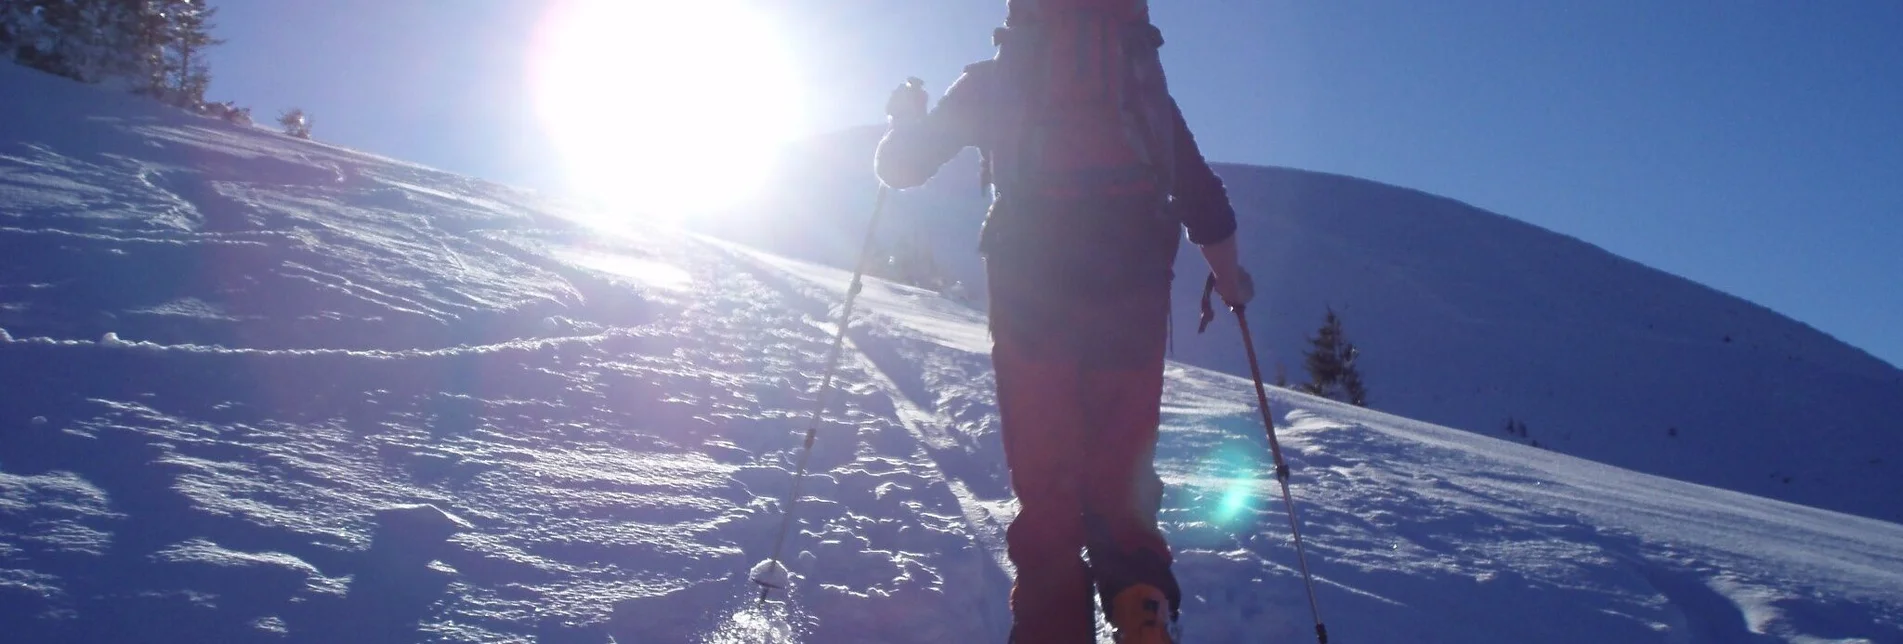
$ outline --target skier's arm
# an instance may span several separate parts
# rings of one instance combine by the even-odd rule
[[[1210,169],[1180,111],[1172,103],[1172,111],[1175,121],[1176,161],[1173,206],[1187,228],[1190,241],[1198,245],[1217,280],[1217,288],[1227,302],[1244,303],[1249,297],[1243,293],[1242,279],[1235,234],[1237,227],[1235,214],[1222,180]]]
[[[896,120],[881,142],[875,155],[875,174],[885,184],[898,190],[921,186],[965,147],[975,145],[983,116],[978,109],[984,104],[981,63],[967,68],[964,74],[948,88],[936,107],[921,119]]]
[[[1222,241],[1232,236],[1236,229],[1235,214],[1222,181],[1207,164],[1182,114],[1172,103],[1172,115],[1175,120],[1175,159],[1173,201],[1174,210],[1187,228],[1190,241],[1200,246]]]

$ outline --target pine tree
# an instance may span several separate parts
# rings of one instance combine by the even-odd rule
[[[1303,392],[1332,398],[1335,385],[1339,382],[1341,367],[1338,357],[1341,330],[1337,316],[1331,307],[1327,310],[1324,323],[1313,337],[1307,338],[1311,348],[1303,353],[1305,369],[1310,379],[1297,387]]]
[[[22,60],[34,67],[89,83],[121,81],[136,89],[163,44],[162,38],[147,37],[142,30],[158,13],[144,0],[29,0],[28,4],[36,5],[41,32],[31,45],[31,52]]]
[[[163,67],[171,82],[170,87],[177,104],[193,107],[202,106],[210,81],[210,73],[204,54],[205,49],[225,42],[210,35],[213,25],[211,21],[217,10],[200,0],[159,0],[168,6],[166,13],[170,20],[173,36],[169,53]]]
[[[167,60],[169,49],[178,37],[172,15],[166,7],[164,0],[109,0],[113,6],[113,31],[118,33],[113,49],[119,54],[110,75],[122,78],[135,93],[146,94],[167,102],[174,102],[167,80]]]
[[[83,68],[83,54],[91,29],[87,22],[86,4],[97,4],[88,0],[11,0],[6,9],[13,44],[8,53],[20,64],[53,74],[84,81],[88,80]]]
[[[18,14],[26,8],[24,0],[0,0],[0,55],[11,57],[19,41],[21,25],[24,18]]]
[[[1529,438],[1529,431],[1524,423],[1511,416],[1507,420],[1503,431],[1505,434],[1519,438]]]
[[[278,122],[284,129],[285,133],[291,136],[304,139],[311,139],[311,127],[309,118],[301,108],[292,108],[279,116]]]
[[[1359,350],[1345,336],[1340,316],[1331,307],[1326,310],[1324,322],[1313,337],[1308,338],[1311,348],[1304,352],[1304,367],[1310,379],[1297,387],[1301,391],[1361,406],[1367,406],[1367,390],[1358,371]]]
[[[202,0],[0,0],[0,53],[24,65],[84,82],[110,84],[193,110],[202,109],[210,76],[203,50],[223,42],[210,36],[210,18],[216,12]]]
[[[162,40],[148,36],[144,28],[157,12],[143,0],[7,0],[0,8],[0,20],[4,20],[9,55],[19,63],[51,73],[90,83],[127,77],[126,73],[140,67],[141,55],[162,46]]]

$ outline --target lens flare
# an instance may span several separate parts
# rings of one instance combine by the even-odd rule
[[[1266,476],[1272,476],[1271,466],[1263,461],[1252,446],[1230,446],[1219,448],[1205,460],[1199,477],[1209,492],[1202,495],[1204,507],[1199,508],[1199,513],[1212,525],[1233,526],[1253,520],[1260,501],[1258,493]]]

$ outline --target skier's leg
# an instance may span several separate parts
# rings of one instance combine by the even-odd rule
[[[1154,453],[1159,432],[1162,364],[1153,369],[1087,372],[1084,377],[1086,398],[1094,402],[1089,414],[1095,434],[1087,442],[1090,448],[1083,484],[1091,570],[1107,608],[1118,592],[1134,584],[1146,584],[1163,591],[1170,601],[1172,611],[1180,605],[1180,590],[1170,569],[1172,554],[1156,522],[1163,495],[1162,483],[1154,468]]]
[[[1008,554],[1018,572],[1012,592],[1012,642],[1065,644],[1094,642],[1089,576],[1079,554],[1085,542],[1078,476],[1084,424],[1076,363],[1052,359],[1013,342],[1010,334],[999,335],[993,350],[1003,440],[1013,488],[1021,507],[1007,531]]]
[[[1167,597],[1172,614],[1180,605],[1180,591],[1171,570],[1171,552],[1156,522],[1163,495],[1162,483],[1153,466],[1158,433],[1167,335],[1168,293],[1134,290],[1119,298],[1104,302],[1103,318],[1119,320],[1112,351],[1099,351],[1082,375],[1082,395],[1086,402],[1088,446],[1082,483],[1091,571],[1107,611],[1115,609],[1113,599],[1124,590],[1138,584],[1151,586]]]

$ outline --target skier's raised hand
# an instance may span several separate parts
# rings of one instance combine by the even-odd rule
[[[929,97],[923,85],[923,81],[915,77],[910,77],[890,95],[886,108],[889,126],[900,127],[921,121],[927,116]]]

